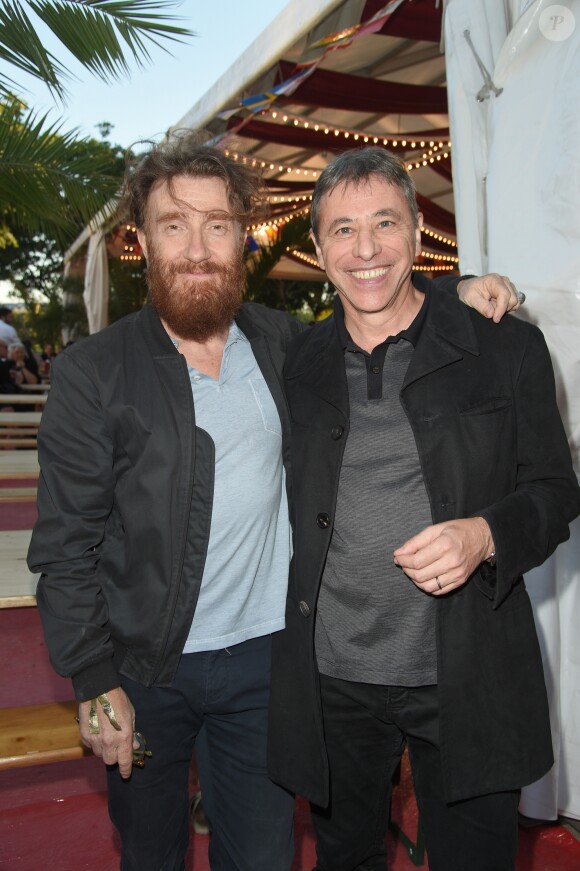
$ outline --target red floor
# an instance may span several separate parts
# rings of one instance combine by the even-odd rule
[[[28,530],[32,529],[37,517],[36,505],[34,501],[26,500],[7,502],[0,502],[0,530],[4,531],[15,530]]]
[[[0,868],[22,871],[76,871],[87,868],[108,871],[118,868],[118,841],[107,816],[104,773],[100,760],[89,758],[72,762],[0,771]],[[38,613],[32,608],[0,610],[0,661],[5,665],[0,671],[0,707],[39,703],[71,698],[70,684],[54,674],[49,664],[41,634]],[[580,843],[562,826],[544,826],[530,830],[521,830],[517,871],[580,871]],[[296,851],[293,871],[310,871],[314,863],[314,846],[307,805],[299,799],[296,805]],[[393,802],[393,816],[414,841],[416,832],[417,816],[410,780],[405,769],[400,784],[396,789]],[[208,871],[207,854],[207,837],[192,834],[186,871]],[[411,871],[414,867],[402,845],[389,835],[388,845],[391,871]]]

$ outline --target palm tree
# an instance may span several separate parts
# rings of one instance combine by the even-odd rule
[[[78,225],[86,222],[115,194],[119,178],[108,174],[106,157],[96,158],[74,131],[64,133],[59,122],[54,123],[28,109],[19,97],[17,81],[0,72],[0,245],[10,240],[11,231],[41,232],[64,241]],[[43,21],[72,55],[92,74],[110,82],[129,72],[129,59],[143,67],[150,58],[148,48],[192,35],[168,11],[178,5],[175,0],[0,0],[0,58],[18,73],[27,73],[44,82],[56,99],[65,100],[66,94],[63,82],[69,71],[62,61],[47,51],[34,27],[34,15]]]

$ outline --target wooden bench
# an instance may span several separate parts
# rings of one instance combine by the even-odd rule
[[[25,412],[6,412],[0,411],[0,448],[9,449],[26,447],[37,448],[37,435],[42,415],[41,411]]]
[[[34,478],[38,478],[39,472],[38,455],[36,450],[25,451],[11,450],[0,450],[0,483],[2,479]]]
[[[0,411],[0,427],[13,426],[21,427],[25,426],[34,429],[38,429],[41,421],[42,413],[39,411],[23,411],[19,412],[11,411]]]
[[[17,394],[0,394],[0,405],[42,405],[46,404],[48,398],[46,393],[27,393],[23,394],[19,393]]]
[[[0,709],[0,770],[56,762],[78,759],[92,752],[81,743],[78,726],[74,719],[78,711],[78,702],[72,701]]]
[[[20,384],[20,391],[31,392],[37,392],[42,393],[50,390],[51,386],[50,382],[45,382],[38,384]]]
[[[31,537],[31,530],[2,530],[0,534],[0,551],[2,555],[0,562],[0,609],[19,607],[32,607],[36,605],[36,599],[35,594],[39,576],[29,571],[26,561],[26,557]]]

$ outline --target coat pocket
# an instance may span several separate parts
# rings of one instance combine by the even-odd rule
[[[510,397],[504,396],[497,396],[488,398],[459,409],[460,415],[467,416],[472,416],[492,414],[504,411],[512,406],[512,401]]]

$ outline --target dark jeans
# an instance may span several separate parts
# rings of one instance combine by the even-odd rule
[[[212,828],[209,852],[211,871],[289,871],[293,853],[293,797],[268,779],[266,772],[266,750],[271,640],[269,636],[245,642],[225,650],[183,655],[172,686],[147,688],[123,677],[122,684],[136,709],[136,728],[145,735],[153,756],[142,769],[134,768],[130,780],[122,781],[115,766],[108,770],[109,813],[122,838],[121,871],[182,871],[189,838],[188,775],[193,749],[195,745],[204,808]]]
[[[428,858],[430,871],[510,871],[514,868],[517,845],[517,811],[520,790],[482,796],[451,804],[445,803],[439,749],[439,719],[436,687],[407,688],[372,685],[339,680],[322,675],[321,682],[325,736],[330,768],[330,805],[328,809],[312,808],[317,841],[317,871],[385,871],[387,863],[384,845],[392,778],[407,743]]]

